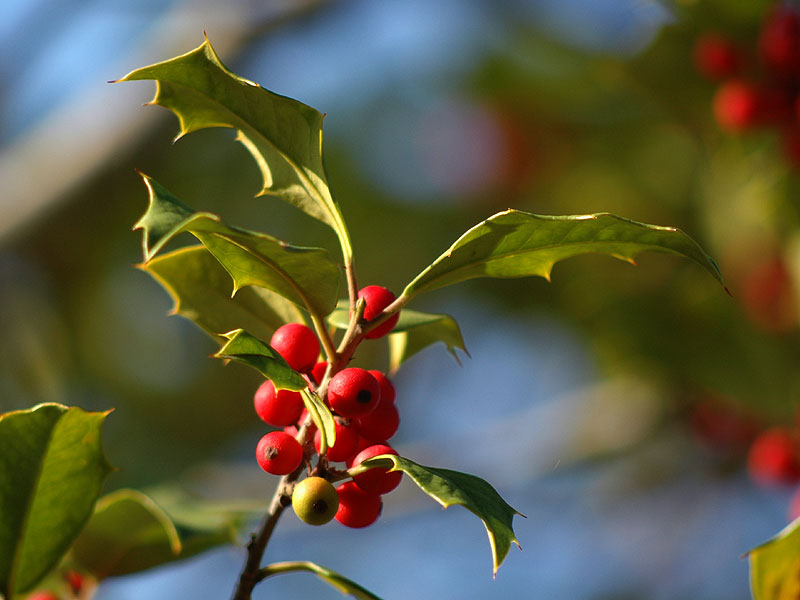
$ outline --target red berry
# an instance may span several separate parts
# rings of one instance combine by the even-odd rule
[[[382,395],[381,400],[373,411],[355,419],[356,426],[360,435],[365,438],[375,443],[383,442],[391,438],[396,432],[399,426],[399,414],[396,406],[392,403],[384,400]]]
[[[364,320],[370,321],[380,315],[382,311],[394,301],[396,297],[391,291],[386,288],[375,285],[371,285],[363,288],[358,292],[358,298],[365,300]],[[389,333],[395,326],[399,318],[398,312],[384,323],[368,332],[365,337],[368,339],[374,339],[382,337]]]
[[[736,75],[740,72],[744,62],[742,54],[736,46],[729,40],[719,34],[705,34],[698,39],[695,45],[693,57],[696,69],[702,74],[713,79],[723,79]]]
[[[83,587],[84,581],[84,576],[80,573],[74,570],[70,570],[66,572],[65,571],[64,576],[74,595],[78,595],[81,591]]]
[[[796,76],[800,65],[800,15],[792,9],[782,7],[773,11],[771,15],[765,20],[759,40],[759,47],[762,59],[765,65],[774,72],[785,75]]]
[[[750,444],[758,431],[755,419],[742,409],[722,400],[710,396],[695,405],[691,415],[691,429],[699,441],[714,450],[729,452],[743,452]]]
[[[394,386],[390,380],[383,372],[376,370],[369,370],[368,372],[378,381],[381,391],[381,397],[382,401],[387,401],[390,403],[395,403],[396,391]]]
[[[256,455],[258,463],[264,471],[277,475],[283,475],[293,472],[300,464],[303,457],[303,451],[301,446],[295,438],[283,431],[273,431],[263,436],[257,444]]]
[[[759,92],[757,88],[749,83],[738,80],[733,80],[722,85],[717,91],[713,100],[713,111],[718,124],[723,128],[734,131],[738,131],[750,128],[757,124],[760,114],[761,105]]]
[[[792,484],[800,481],[800,449],[797,438],[790,430],[780,427],[775,427],[762,432],[753,442],[748,453],[747,466],[751,477],[758,483],[763,485],[784,484]]]
[[[774,255],[758,261],[746,272],[741,282],[740,296],[746,313],[762,329],[777,332],[793,329],[797,323],[797,297],[789,267],[780,255]]]
[[[399,484],[402,478],[402,471],[390,471],[385,468],[379,468],[375,467],[353,477],[353,480],[363,491],[380,495],[388,493],[395,489]],[[398,455],[396,451],[388,445],[379,444],[368,447],[357,454],[352,462],[352,466],[357,466],[367,459],[384,454]]]
[[[60,600],[59,596],[54,593],[50,591],[38,591],[28,596],[26,600]]]
[[[340,415],[347,418],[359,417],[368,413],[376,407],[380,399],[380,386],[377,380],[366,370],[355,367],[343,369],[331,378],[327,395],[329,406]]]
[[[315,333],[305,325],[297,323],[288,323],[277,329],[271,339],[270,344],[287,362],[295,370],[302,373],[309,371],[315,364],[320,352],[320,345]]]
[[[318,385],[322,382],[322,378],[323,379],[328,367],[328,362],[324,361],[321,361],[316,363],[312,369],[310,374],[313,381]]]
[[[304,408],[304,404],[300,392],[285,390],[280,390],[276,393],[274,385],[271,380],[266,380],[257,390],[254,397],[254,405],[256,413],[265,422],[276,427],[281,427],[296,424]]]
[[[329,461],[338,462],[343,462],[354,456],[358,442],[358,435],[352,427],[344,425],[337,420],[335,423],[336,438],[333,446],[328,448],[326,455]],[[315,448],[319,453],[321,448],[321,435],[320,431],[316,431],[314,439]]]
[[[382,508],[382,498],[377,494],[363,492],[353,481],[348,481],[338,487],[339,505],[335,518],[339,523],[352,528],[361,528],[372,524],[378,519]]]

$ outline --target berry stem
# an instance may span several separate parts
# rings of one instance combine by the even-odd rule
[[[305,468],[305,461],[294,471],[284,476],[280,479],[267,510],[257,531],[253,533],[247,546],[247,557],[231,600],[251,600],[252,591],[255,586],[263,577],[259,575],[261,562],[272,534],[282,512],[291,503],[291,492],[293,485]],[[301,427],[298,438],[304,448],[310,437],[310,433],[312,420],[309,416]]]

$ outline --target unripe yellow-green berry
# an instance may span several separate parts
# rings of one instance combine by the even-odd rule
[[[339,497],[333,485],[324,478],[313,476],[305,479],[296,484],[292,496],[292,505],[295,512],[302,521],[312,525],[322,525],[328,522],[336,515],[339,503]]]

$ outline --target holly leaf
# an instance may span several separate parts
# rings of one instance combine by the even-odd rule
[[[258,371],[267,379],[271,380],[277,390],[283,389],[298,391],[305,389],[308,385],[305,379],[297,372],[292,369],[279,353],[270,346],[242,329],[238,329],[222,335],[228,340],[213,357],[234,360],[250,366]]]
[[[353,581],[332,570],[308,561],[289,561],[285,562],[275,563],[263,567],[260,571],[261,579],[276,575],[296,571],[305,571],[313,573],[325,581],[345,595],[351,595],[358,600],[381,600],[380,598]]]
[[[328,252],[324,249],[293,246],[268,235],[225,225],[216,214],[204,212],[195,212],[185,205],[162,186],[142,173],[149,195],[148,209],[133,228],[143,230],[143,247],[145,263],[151,260],[167,242],[182,232],[191,232],[220,263],[233,279],[233,294],[247,286],[257,286],[265,288],[316,314],[327,315],[336,305],[340,276],[339,267],[330,260]]]
[[[749,551],[747,555],[750,563],[750,584],[753,600],[794,600],[800,597],[800,580],[797,575],[800,570],[800,518],[795,520],[774,537]]]
[[[139,267],[160,283],[174,300],[173,314],[179,314],[193,321],[210,335],[220,341],[224,340],[222,333],[240,327],[263,339],[270,339],[275,330],[287,322],[304,322],[303,312],[293,303],[266,288],[254,286],[241,289],[233,296],[231,276],[202,245],[179,249],[156,258]]]
[[[432,290],[477,277],[516,278],[536,275],[549,279],[552,266],[560,260],[586,253],[603,253],[630,262],[642,251],[670,253],[686,257],[708,270],[724,286],[719,268],[695,241],[678,229],[640,223],[605,213],[565,216],[544,216],[509,209],[491,217],[467,231],[444,253],[407,285],[402,295],[410,298],[423,291]]]
[[[58,563],[90,517],[104,480],[112,469],[103,452],[101,442],[101,427],[109,412],[86,412],[79,408],[53,404],[41,404],[32,409],[0,414],[0,592],[6,598],[30,589]]]
[[[138,572],[176,559],[181,553],[181,543],[177,530],[167,514],[145,495],[135,490],[121,489],[103,497],[98,502],[93,515],[75,542],[72,551],[74,558],[87,570],[99,580],[112,576]]]
[[[431,345],[440,342],[444,343],[456,362],[461,364],[456,350],[459,349],[469,356],[457,321],[449,315],[424,313],[405,309],[400,312],[398,324],[388,337],[389,347],[389,372],[396,372],[403,362],[418,352]]]
[[[262,175],[263,185],[258,195],[273,195],[283,199],[331,227],[339,237],[345,259],[353,256],[349,235],[338,205],[331,196],[322,159],[322,113],[295,100],[271,92],[229,71],[222,63],[207,38],[198,48],[175,58],[135,70],[117,81],[156,80],[156,92],[151,104],[158,104],[174,112],[180,121],[180,132],[176,139],[196,130],[212,127],[227,127],[237,130],[237,138],[253,156]]]
[[[476,476],[446,469],[422,466],[408,459],[393,455],[381,455],[364,461],[358,466],[347,471],[351,476],[372,468],[385,468],[391,471],[399,470],[408,475],[420,489],[442,505],[445,509],[453,505],[462,505],[480,518],[487,530],[492,553],[494,576],[508,553],[512,542],[519,546],[512,528],[513,515],[525,516],[506,503],[490,484]]]

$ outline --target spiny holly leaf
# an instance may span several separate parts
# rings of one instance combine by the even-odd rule
[[[253,286],[242,289],[232,296],[232,281],[230,276],[213,256],[202,245],[179,249],[155,258],[140,267],[162,285],[174,300],[173,314],[179,314],[190,319],[216,339],[222,341],[221,333],[240,327],[263,339],[269,339],[277,328],[288,322],[304,322],[303,312],[293,303],[265,288]]]
[[[390,372],[396,372],[403,362],[426,347],[439,342],[443,342],[454,359],[460,364],[456,350],[460,349],[469,356],[457,321],[451,316],[444,314],[431,314],[403,309],[400,314],[400,318],[397,325],[388,337],[389,345],[389,368]]]
[[[101,442],[101,427],[109,412],[86,412],[79,408],[53,404],[43,404],[29,410],[17,411],[0,415],[0,593],[7,598],[30,589],[61,559],[90,516],[106,476],[112,470],[103,452]]]
[[[242,329],[238,329],[222,335],[228,340],[213,357],[234,360],[248,365],[260,372],[264,377],[272,381],[276,389],[284,389],[298,391],[305,389],[308,385],[304,378],[290,367],[279,353],[270,346]]]
[[[349,235],[340,211],[329,190],[322,158],[322,113],[293,99],[275,94],[229,71],[222,63],[207,38],[202,45],[190,52],[166,61],[135,70],[118,81],[156,80],[156,94],[151,103],[163,106],[174,112],[180,121],[180,137],[190,132],[209,127],[228,127],[237,130],[237,138],[253,156],[263,176],[263,186],[259,195],[271,194],[280,197],[333,228],[339,238],[345,258],[352,256]]]
[[[229,273],[233,280],[233,293],[246,286],[259,286],[270,290],[300,306],[323,316],[332,311],[336,304],[340,277],[339,267],[330,260],[327,250],[292,246],[268,235],[225,225],[217,215],[204,212],[194,212],[154,180],[142,174],[149,193],[148,209],[134,227],[143,229],[143,245],[145,264],[171,239],[183,232],[189,232],[199,239]]]
[[[377,596],[370,592],[358,584],[334,571],[311,562],[305,561],[294,561],[290,562],[273,563],[261,569],[260,573],[265,578],[271,576],[294,571],[307,571],[313,573],[325,581],[345,595],[350,595],[359,600],[382,600]]]
[[[798,575],[800,571],[800,519],[796,519],[773,538],[751,550],[747,553],[750,563],[750,583],[753,600],[796,600],[800,595],[800,579]]]
[[[512,525],[513,515],[523,515],[505,502],[489,483],[476,476],[446,469],[423,466],[405,458],[392,455],[381,455],[364,461],[359,466],[349,469],[347,474],[354,475],[374,467],[403,471],[426,493],[446,508],[453,505],[462,505],[481,519],[486,527],[492,552],[494,575],[507,554],[512,542],[520,546],[513,532]]]
[[[553,265],[560,260],[586,253],[603,253],[631,262],[636,255],[644,251],[664,252],[685,256],[703,267],[722,283],[722,278],[717,266],[693,240],[680,230],[636,222],[605,213],[567,216],[544,216],[508,209],[491,217],[467,231],[442,255],[407,285],[402,295],[409,298],[423,291],[431,290],[477,277],[514,278],[537,275],[548,279]]]

